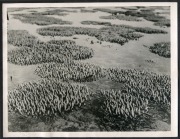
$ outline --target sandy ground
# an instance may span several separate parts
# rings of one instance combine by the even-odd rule
[[[170,59],[161,57],[157,55],[150,52],[144,45],[153,45],[153,43],[165,41],[170,41],[170,37],[169,28],[162,28],[153,25],[153,22],[148,21],[144,20],[141,22],[128,21],[114,20],[109,20],[101,19],[98,17],[108,15],[110,14],[102,12],[90,13],[83,13],[77,12],[71,13],[69,11],[67,16],[52,16],[54,17],[73,22],[73,24],[68,26],[84,27],[88,27],[99,28],[104,26],[94,25],[83,25],[79,22],[87,20],[98,21],[110,22],[113,24],[122,24],[140,27],[148,27],[168,31],[168,34],[144,34],[144,37],[140,38],[139,41],[130,41],[122,46],[118,44],[106,42],[102,42],[100,45],[95,37],[91,37],[86,35],[77,35],[69,37],[56,37],[40,36],[35,30],[41,27],[48,27],[46,26],[40,26],[29,24],[22,23],[21,21],[14,19],[10,12],[9,15],[10,19],[8,25],[8,30],[27,30],[31,34],[38,37],[41,40],[46,42],[52,39],[68,39],[76,41],[77,45],[86,46],[93,49],[95,53],[94,57],[86,60],[82,60],[82,62],[86,62],[96,64],[106,68],[113,67],[128,68],[132,68],[150,71],[160,74],[165,74],[170,75]],[[8,90],[14,89],[19,84],[29,81],[41,79],[36,75],[34,73],[34,71],[38,65],[20,66],[8,63]],[[93,82],[89,86],[97,89],[103,84],[104,87],[111,88],[118,88],[120,84],[111,83],[110,81],[102,80],[103,81]],[[29,9],[24,11],[12,12],[13,13],[27,13],[33,10],[40,11],[44,11],[47,9]],[[8,51],[15,49],[19,49],[16,47],[8,44]],[[44,127],[42,128],[46,127],[41,125],[45,123],[38,123],[39,128]],[[149,63],[145,60],[153,60],[155,63]],[[101,130],[100,127],[95,127],[95,131]],[[12,76],[14,80],[10,81],[10,76]],[[63,26],[61,25],[48,25],[51,26]],[[93,40],[94,44],[90,44],[91,40]],[[54,124],[58,124],[58,120],[56,120]],[[76,37],[79,39],[72,39]],[[35,129],[31,129],[32,132]],[[57,129],[51,129],[54,131]],[[91,124],[87,125],[90,126]],[[62,119],[61,122],[62,125]],[[36,124],[36,122],[33,123]]]
[[[90,59],[84,60],[81,61],[83,62],[87,62],[95,64],[100,65],[107,68],[113,67],[128,68],[132,68],[150,71],[155,72],[161,74],[170,74],[170,61],[168,58],[164,58],[157,55],[149,52],[148,48],[147,48],[142,45],[146,45],[148,46],[153,44],[154,43],[162,41],[166,41],[169,37],[166,35],[153,35],[155,36],[145,34],[145,37],[143,37],[137,41],[131,41],[122,46],[118,44],[109,43],[107,42],[103,42],[102,44],[96,43],[100,41],[95,38],[96,37],[91,37],[83,35],[76,35],[77,39],[75,40],[77,44],[86,46],[91,48],[95,51],[95,55]],[[73,40],[73,37],[64,37],[60,39],[69,39]],[[148,63],[144,60],[152,60],[155,62],[153,63]],[[94,44],[90,44],[91,40],[93,40]]]

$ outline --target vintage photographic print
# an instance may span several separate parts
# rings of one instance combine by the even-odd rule
[[[41,137],[79,137],[83,136],[92,137],[109,137],[162,136],[177,136],[177,3],[167,3],[71,3],[67,4],[63,3],[23,3],[3,4],[3,62],[4,66],[3,70],[4,120],[4,135],[12,137],[18,136]]]

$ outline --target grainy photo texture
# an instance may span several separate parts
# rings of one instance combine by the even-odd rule
[[[94,132],[153,131],[171,131],[171,44],[171,21],[170,6],[140,6],[72,7],[13,7],[7,8],[7,62],[8,72],[7,76],[8,80],[8,132]]]

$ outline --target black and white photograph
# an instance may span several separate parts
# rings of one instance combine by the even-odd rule
[[[77,4],[44,3],[4,4],[3,9],[3,45],[3,62],[4,66],[3,71],[4,119],[5,136],[37,136],[41,137],[52,136],[78,136],[114,136],[112,137],[127,136],[149,136],[177,136],[177,41],[177,3],[168,3],[105,3],[100,4],[86,3]]]

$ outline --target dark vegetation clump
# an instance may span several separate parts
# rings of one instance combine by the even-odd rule
[[[145,127],[151,129],[151,123],[153,120],[151,113],[152,105],[153,104],[157,106],[164,106],[160,109],[165,109],[170,112],[171,100],[171,92],[170,77],[166,75],[160,75],[144,71],[140,71],[133,69],[108,68],[107,73],[110,80],[124,84],[121,90],[100,90],[101,98],[101,103],[99,110],[101,117],[102,122],[105,127],[109,127],[113,130],[117,131],[121,130],[122,131],[129,131],[127,130],[135,131]]]
[[[30,14],[37,15],[54,15],[63,16],[68,15],[68,12],[78,12],[76,10],[70,11],[71,10],[60,9],[57,9],[53,10],[49,10],[42,12],[34,12]]]
[[[53,11],[49,11],[45,12],[34,12],[30,14],[35,15],[52,15],[65,16],[69,14],[60,12]]]
[[[76,61],[69,61],[71,62],[66,62],[61,64],[59,63],[48,63],[38,66],[36,70],[35,69],[35,74],[39,75],[42,78],[53,78],[62,79],[63,81],[67,81],[72,80],[78,82],[89,82],[94,81],[101,78],[105,77],[105,74],[104,69],[103,69],[99,66],[93,64],[83,63]]]
[[[134,11],[126,11],[124,14],[128,16],[128,15],[138,17],[142,17],[147,20],[150,21],[155,22],[154,25],[163,26],[171,27],[170,26],[170,20],[165,18],[164,16],[161,16],[157,14],[151,9],[152,10],[148,10]],[[163,23],[164,21],[164,25]]]
[[[75,107],[81,107],[90,97],[91,93],[87,86],[85,85],[80,84],[76,83],[65,83],[60,81],[56,79],[42,79],[42,80],[31,82],[29,82],[22,84],[15,89],[13,90],[8,92],[8,107],[9,111],[13,111],[17,112],[26,117],[27,116],[31,116],[35,117],[42,116],[48,116],[60,114],[64,111],[69,111],[73,109]]]
[[[52,61],[56,62],[63,63],[69,59],[70,58],[66,57],[66,54],[59,53],[53,52],[47,52],[41,48],[35,47],[37,48],[24,48],[16,50],[9,51],[8,54],[8,62],[19,65],[28,65],[39,64],[49,62],[54,62]]]
[[[145,8],[145,6],[136,6],[138,9]]]
[[[24,11],[22,10],[32,9],[30,8],[7,8],[7,12],[11,12]]]
[[[118,90],[111,89],[102,89],[96,93],[96,100],[95,100],[97,104],[93,106],[94,112],[100,119],[100,124],[103,125],[106,131],[135,131],[144,130],[144,128],[151,130],[151,125],[154,120],[154,115],[152,115],[152,110],[158,109],[165,110],[169,114],[171,103],[171,93],[170,76],[165,75],[161,75],[149,72],[132,69],[109,68],[106,73],[108,78],[115,82],[122,84],[122,88]],[[153,113],[158,115],[162,112],[158,111]]]
[[[140,124],[145,121],[145,117],[148,112],[148,101],[147,99],[140,96],[136,96],[128,92],[127,93],[120,91],[122,90],[117,91],[111,90],[101,90],[100,92],[102,96],[101,96],[103,99],[103,103],[100,107],[100,110],[98,111],[102,112],[103,117],[101,120],[103,124],[104,122],[105,127],[109,125],[111,129],[118,131],[123,131],[132,130],[136,131]]]
[[[123,83],[124,83],[124,87],[123,91],[129,93],[143,97],[154,102],[154,103],[158,103],[162,104],[166,106],[170,106],[171,97],[170,94],[171,90],[170,83],[170,77],[166,75],[159,75],[154,73],[143,71],[133,70],[127,69],[127,70],[116,68],[112,68],[108,69],[108,78],[116,82]]]
[[[139,32],[149,34],[166,34],[167,32],[163,30],[151,29],[153,28],[146,27],[142,28],[140,27],[136,27],[133,29],[137,32]]]
[[[134,9],[134,10],[129,9],[129,10],[126,11],[114,10],[102,8],[95,8],[97,9],[93,9],[98,11],[105,12],[112,14],[108,16],[103,16],[99,18],[106,19],[116,19],[130,21],[142,21],[138,18],[143,18],[149,21],[155,22],[154,25],[161,26],[165,26],[170,27],[170,20],[165,18],[164,16],[161,16],[155,13],[153,8],[149,9],[144,9],[144,8],[139,10],[139,11]]]
[[[106,22],[94,21],[82,21],[81,24],[90,25],[101,25],[110,26],[112,24],[110,22]]]
[[[13,50],[8,52],[8,61],[15,64],[22,65],[29,65],[42,63],[51,62],[58,62],[62,63],[68,60],[77,60],[91,58],[94,54],[93,50],[87,47],[80,46],[75,43],[74,41],[68,40],[52,40],[46,43],[40,41],[35,37],[31,35],[26,31],[15,30],[12,30],[8,31],[8,43],[13,45],[16,46],[22,47],[21,49]]]
[[[23,47],[33,47],[35,45],[39,42],[38,38],[34,36],[29,34],[28,31],[22,30],[8,30],[7,35],[7,39],[8,43],[14,45],[14,46]]]
[[[127,16],[123,14],[119,15],[115,15],[103,16],[99,17],[102,19],[115,19],[129,21],[140,21],[142,20],[138,17],[132,16]]]
[[[119,43],[117,44],[123,45],[130,40],[137,40],[144,35],[136,33],[134,32],[151,33],[168,33],[164,31],[156,29],[146,28],[133,27],[124,25],[110,25],[112,26],[104,27],[103,27],[99,29],[91,28],[73,27],[53,27],[41,28],[36,31],[41,35],[46,36],[64,36],[83,35],[87,35],[96,37],[97,39],[101,41],[105,41],[115,43]]]
[[[170,56],[171,52],[170,54],[170,42],[159,42],[161,43],[156,43],[152,46],[149,47],[149,50],[153,53],[158,54],[158,55],[163,57],[170,58],[171,54]]]
[[[117,11],[120,15],[121,14],[125,13],[122,11],[114,10],[103,8],[94,8],[96,9],[92,9],[96,11],[106,12],[112,14],[116,13]]]
[[[68,21],[63,21],[63,20],[52,17],[48,17],[44,15],[42,15],[38,13],[37,14],[33,13],[35,14],[15,14],[13,15],[15,19],[18,19],[22,22],[32,24],[41,25],[45,25],[58,24],[62,25],[67,24],[72,24],[72,22]]]
[[[159,21],[154,23],[154,25],[161,26],[162,27],[167,26],[165,27],[170,27],[170,20],[168,19],[163,19]]]
[[[121,7],[121,9],[130,10],[139,10],[137,9],[139,8],[135,7],[129,6],[131,7]]]
[[[72,36],[77,34],[78,35],[84,35],[95,36],[98,40],[110,42],[118,43],[122,45],[127,42],[129,41],[127,40],[131,38],[125,38],[122,36],[128,33],[128,32],[134,35],[134,39],[141,37],[143,36],[141,35],[140,35],[129,30],[124,28],[114,27],[110,27],[98,29],[92,28],[73,27],[72,27],[51,27],[47,28],[42,28],[37,30],[40,35],[47,36]]]
[[[98,11],[93,10],[81,9],[81,11],[80,9],[81,13],[94,13]]]

